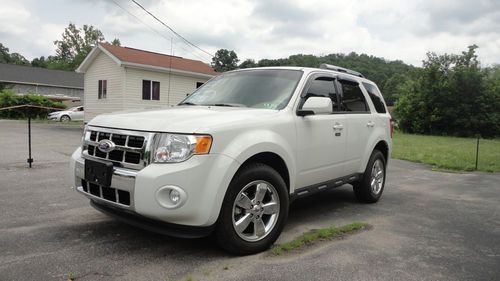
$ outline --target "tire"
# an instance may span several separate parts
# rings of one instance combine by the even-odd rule
[[[71,121],[71,120],[70,116],[66,115],[64,115],[60,117],[60,122],[67,122]]]
[[[289,195],[284,181],[280,174],[272,168],[264,164],[254,163],[242,168],[233,178],[225,195],[215,233],[219,245],[231,254],[244,255],[256,253],[266,250],[276,241],[282,231],[288,216],[289,200]]]
[[[353,184],[354,193],[358,201],[365,203],[373,203],[377,202],[380,198],[383,192],[385,186],[386,172],[386,161],[384,155],[378,150],[374,150],[371,155],[364,173],[363,178],[359,181]]]

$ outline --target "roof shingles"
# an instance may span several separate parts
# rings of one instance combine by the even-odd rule
[[[126,47],[117,46],[106,43],[99,43],[102,47],[118,59],[123,62],[159,67],[169,69],[173,69],[190,72],[199,73],[210,75],[217,75],[213,68],[206,64],[200,61],[162,54]]]
[[[27,84],[48,85],[69,88],[83,88],[84,84],[84,78],[83,74],[71,71],[55,70],[43,68],[20,65],[8,64],[0,63],[0,82]]]

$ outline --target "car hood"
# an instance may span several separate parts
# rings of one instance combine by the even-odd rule
[[[177,107],[158,109],[144,111],[124,111],[115,113],[99,115],[90,121],[87,125],[113,128],[146,131],[166,132],[179,133],[209,133],[220,128],[228,128],[232,126],[239,127],[248,122],[258,122],[278,113],[278,110],[231,107],[199,106],[177,106]]]

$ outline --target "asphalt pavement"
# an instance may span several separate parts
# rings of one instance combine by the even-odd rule
[[[370,229],[341,239],[323,243],[299,253],[282,257],[273,257],[266,253],[243,257],[237,257],[226,254],[209,238],[190,240],[162,236],[126,225],[98,212],[88,205],[88,200],[69,188],[67,173],[69,156],[80,143],[83,127],[75,125],[33,123],[33,169],[27,168],[27,133],[26,122],[0,120],[0,194],[0,280],[67,280],[69,276],[77,280],[374,280],[500,280],[500,174],[476,173],[446,173],[432,171],[428,166],[391,159],[388,171],[388,178],[382,200],[375,204],[361,204],[356,201],[349,185],[296,201],[292,206],[288,222],[278,242],[288,241],[308,230],[335,225],[340,226],[357,220],[371,225]]]

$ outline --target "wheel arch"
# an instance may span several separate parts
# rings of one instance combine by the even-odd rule
[[[375,146],[372,150],[379,150],[384,156],[385,161],[387,164],[389,157],[389,148],[388,144],[384,140],[380,140]]]
[[[288,192],[290,192],[290,174],[289,169],[285,161],[281,156],[276,153],[268,151],[264,151],[266,152],[261,152],[254,155],[245,160],[240,166],[236,173],[242,169],[246,166],[253,163],[261,163],[269,166],[278,172],[285,182]]]

